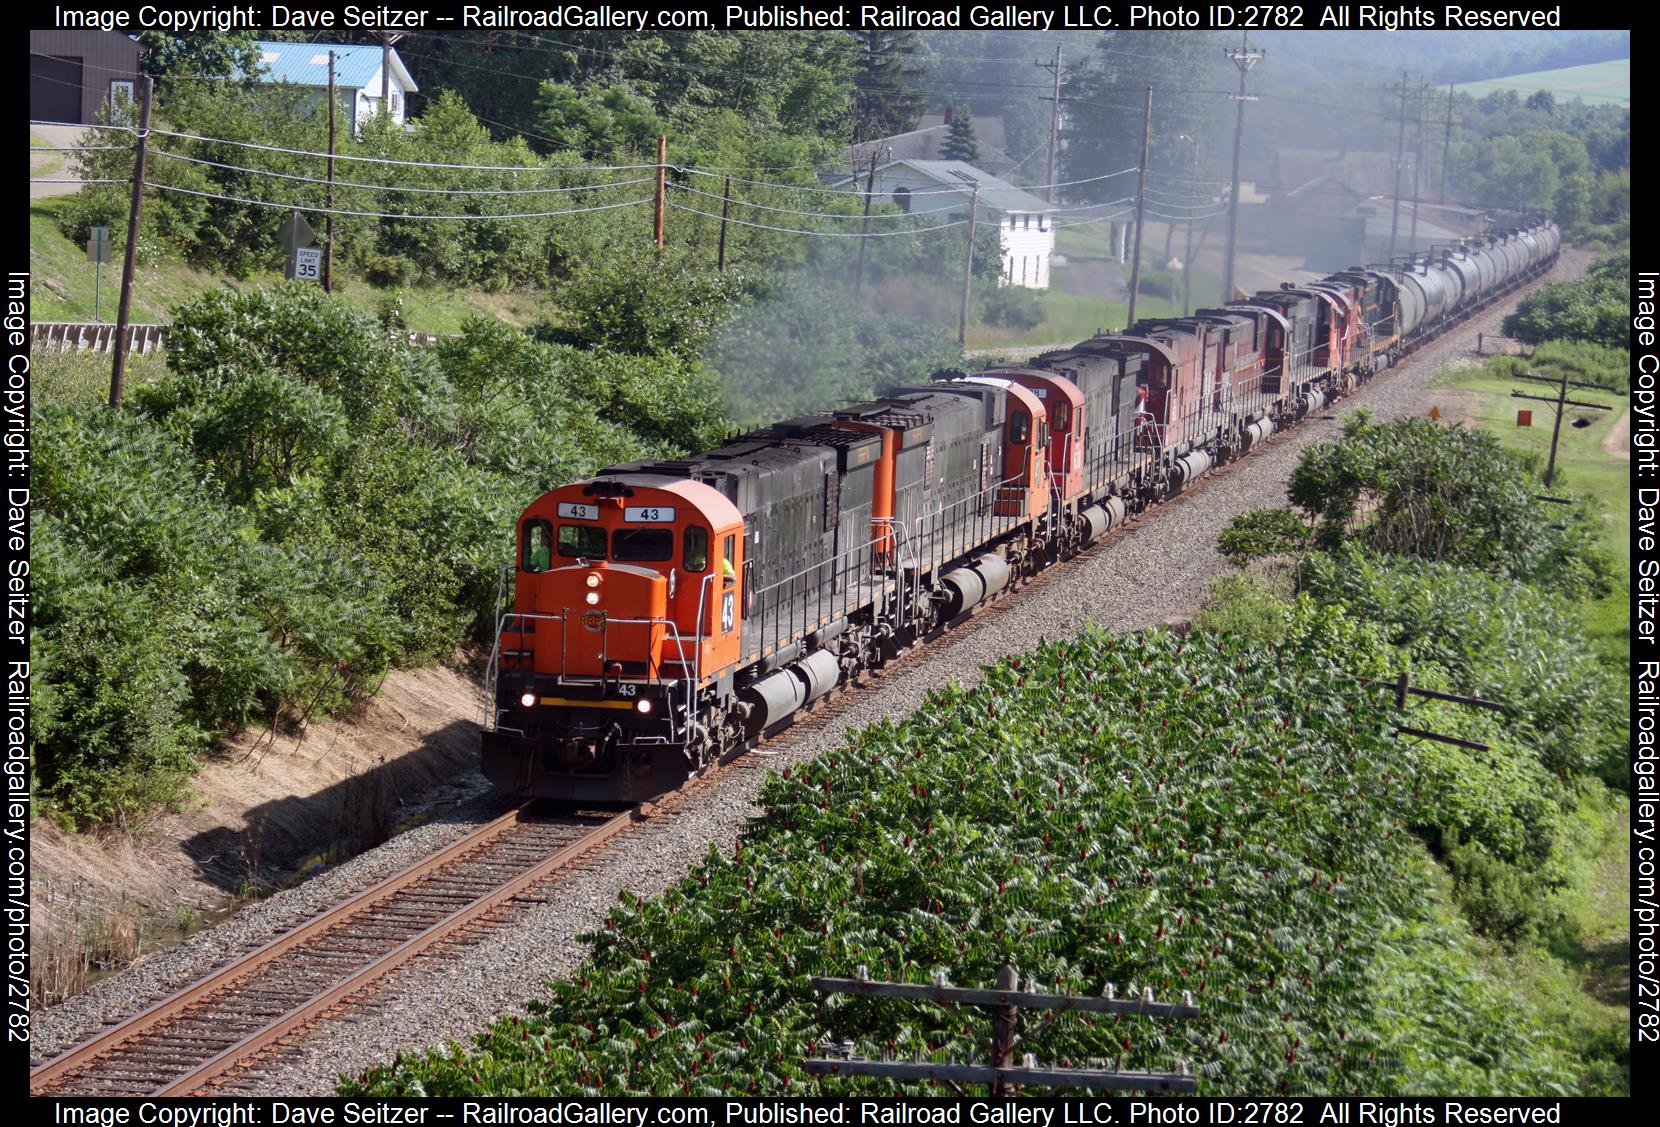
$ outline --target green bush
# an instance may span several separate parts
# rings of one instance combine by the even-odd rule
[[[1351,539],[1377,551],[1488,571],[1498,575],[1548,584],[1569,597],[1606,594],[1611,590],[1613,565],[1584,514],[1561,529],[1553,526],[1559,515],[1545,512],[1534,497],[1541,490],[1530,462],[1504,449],[1496,437],[1484,431],[1414,417],[1377,425],[1364,410],[1344,421],[1342,441],[1305,448],[1287,486],[1290,502],[1315,517],[1315,542],[1329,550]]]
[[[988,291],[981,301],[981,317],[986,323],[1021,330],[1035,329],[1044,320],[1044,312],[1036,291],[1024,286],[1005,284]]]
[[[1507,728],[1513,737],[1531,747],[1544,769],[1563,779],[1600,771],[1605,763],[1625,754],[1618,686],[1586,642],[1573,607],[1560,596],[1512,579],[1498,578],[1444,564],[1390,557],[1351,547],[1334,554],[1310,556],[1303,569],[1304,586],[1319,602],[1343,605],[1349,613],[1378,625],[1390,642],[1405,651],[1415,663],[1431,663],[1444,671],[1451,691],[1506,702]]]
[[[890,1094],[927,1087],[860,1078],[809,1080],[801,1065],[820,1038],[851,1039],[861,1054],[942,1061],[983,1056],[990,1021],[982,1011],[818,995],[810,979],[868,968],[872,978],[921,982],[940,969],[960,983],[988,982],[1006,960],[1047,991],[1098,995],[1105,984],[1193,994],[1201,1015],[1183,1022],[1060,1014],[1029,1029],[1024,1049],[1047,1061],[1165,1069],[1178,1057],[1194,1061],[1200,1092],[1416,1092],[1443,1081],[1462,1094],[1557,1092],[1571,1080],[1563,1061],[1521,1029],[1521,1014],[1469,967],[1470,938],[1449,919],[1404,825],[1417,785],[1410,751],[1388,735],[1389,717],[1345,661],[1366,630],[1324,614],[1304,617],[1290,644],[1268,649],[1205,636],[1084,634],[990,667],[980,687],[933,692],[915,715],[857,732],[844,747],[767,780],[760,813],[729,856],[715,848],[693,874],[650,902],[626,893],[594,937],[594,954],[526,1017],[503,1018],[473,1044],[408,1056],[343,1087],[348,1094]]]
[[[1475,931],[1512,949],[1523,948],[1560,922],[1560,914],[1551,896],[1561,883],[1540,871],[1498,860],[1477,846],[1461,845],[1448,850],[1441,858],[1454,877],[1454,898]]]
[[[1274,556],[1297,556],[1309,550],[1314,540],[1314,527],[1308,519],[1288,509],[1258,509],[1235,516],[1219,536],[1217,545],[1219,553],[1238,567],[1251,560]]]

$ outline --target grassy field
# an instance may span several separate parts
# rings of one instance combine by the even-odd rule
[[[1602,447],[1614,425],[1629,406],[1629,398],[1612,392],[1573,392],[1572,398],[1611,405],[1608,411],[1573,410],[1563,422],[1557,460],[1558,475],[1552,493],[1589,497],[1601,509],[1603,541],[1617,562],[1616,593],[1588,606],[1586,624],[1594,642],[1610,659],[1624,664],[1630,655],[1629,605],[1625,592],[1630,566],[1630,462]],[[1489,376],[1482,366],[1449,367],[1438,380],[1434,400],[1445,418],[1465,420],[1493,432],[1509,447],[1536,453],[1543,468],[1550,447],[1554,409],[1552,404],[1512,398],[1510,392],[1523,383]],[[1533,426],[1520,428],[1516,421],[1517,409],[1533,409]],[[1550,395],[1550,388],[1539,383],[1528,388],[1530,394]],[[1570,424],[1576,416],[1588,417],[1591,423],[1581,429]]]
[[[390,302],[399,302],[408,329],[438,333],[455,332],[470,315],[483,314],[523,328],[545,315],[535,294],[517,292],[496,294],[472,291],[413,288],[389,289],[371,286],[359,279],[339,277],[334,291],[345,301],[374,313]],[[60,231],[56,220],[66,198],[30,201],[30,265],[36,281],[31,291],[31,317],[36,321],[94,321],[94,265],[87,261],[84,249],[70,242]],[[158,264],[140,266],[133,294],[133,320],[140,323],[168,323],[171,308],[204,292],[227,286],[241,290],[275,284],[281,280],[278,271],[258,273],[240,281],[171,260]],[[120,263],[107,264],[103,270],[100,320],[114,322],[120,282]],[[31,163],[31,175],[42,175]]]
[[[1533,72],[1459,85],[1457,90],[1479,98],[1495,92],[1514,91],[1523,98],[1540,90],[1548,90],[1559,100],[1580,99],[1592,105],[1608,104],[1630,106],[1631,66],[1629,58],[1565,68]]]

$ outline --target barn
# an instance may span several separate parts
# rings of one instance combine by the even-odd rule
[[[121,32],[98,30],[31,30],[30,39],[29,120],[49,123],[88,124],[95,122],[113,97],[132,102],[140,75],[140,59],[145,47]]]

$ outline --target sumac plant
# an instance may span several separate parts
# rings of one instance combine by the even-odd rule
[[[1469,1092],[1534,1091],[1564,1079],[1485,984],[1439,962],[1433,987],[1415,988],[1417,955],[1460,945],[1406,822],[1417,785],[1410,753],[1389,736],[1387,697],[1356,682],[1333,647],[1312,643],[1268,649],[1202,634],[1113,635],[1093,630],[988,668],[977,688],[937,691],[913,716],[863,729],[838,750],[769,778],[759,815],[729,852],[716,848],[687,879],[648,901],[626,894],[595,936],[592,957],[523,1017],[505,1017],[469,1047],[407,1057],[345,1084],[351,1094],[691,1094],[895,1092],[891,1081],[808,1079],[801,1064],[824,1035],[855,1041],[863,1055],[941,1060],[983,1057],[990,1027],[986,1011],[814,993],[814,974],[924,981],[941,968],[959,984],[988,983],[1006,960],[1045,990],[1098,994],[1108,982],[1170,998],[1191,990],[1203,1016],[1183,1021],[1081,1014],[1028,1019],[1026,1050],[1049,1063],[1163,1069],[1191,1060],[1204,1093],[1386,1093],[1424,1090],[1423,1055]]]

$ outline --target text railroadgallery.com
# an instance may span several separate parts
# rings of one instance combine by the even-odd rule
[[[1348,1098],[1091,1098],[948,1099],[916,1098],[682,1099],[519,1098],[509,1099],[193,1099],[189,1100],[67,1099],[54,1101],[51,1123],[76,1127],[291,1127],[411,1124],[426,1127],[780,1127],[927,1127],[931,1125],[1002,1127],[1437,1127],[1594,1123],[1608,1111],[1607,1101],[1579,1098],[1554,1099]]]

